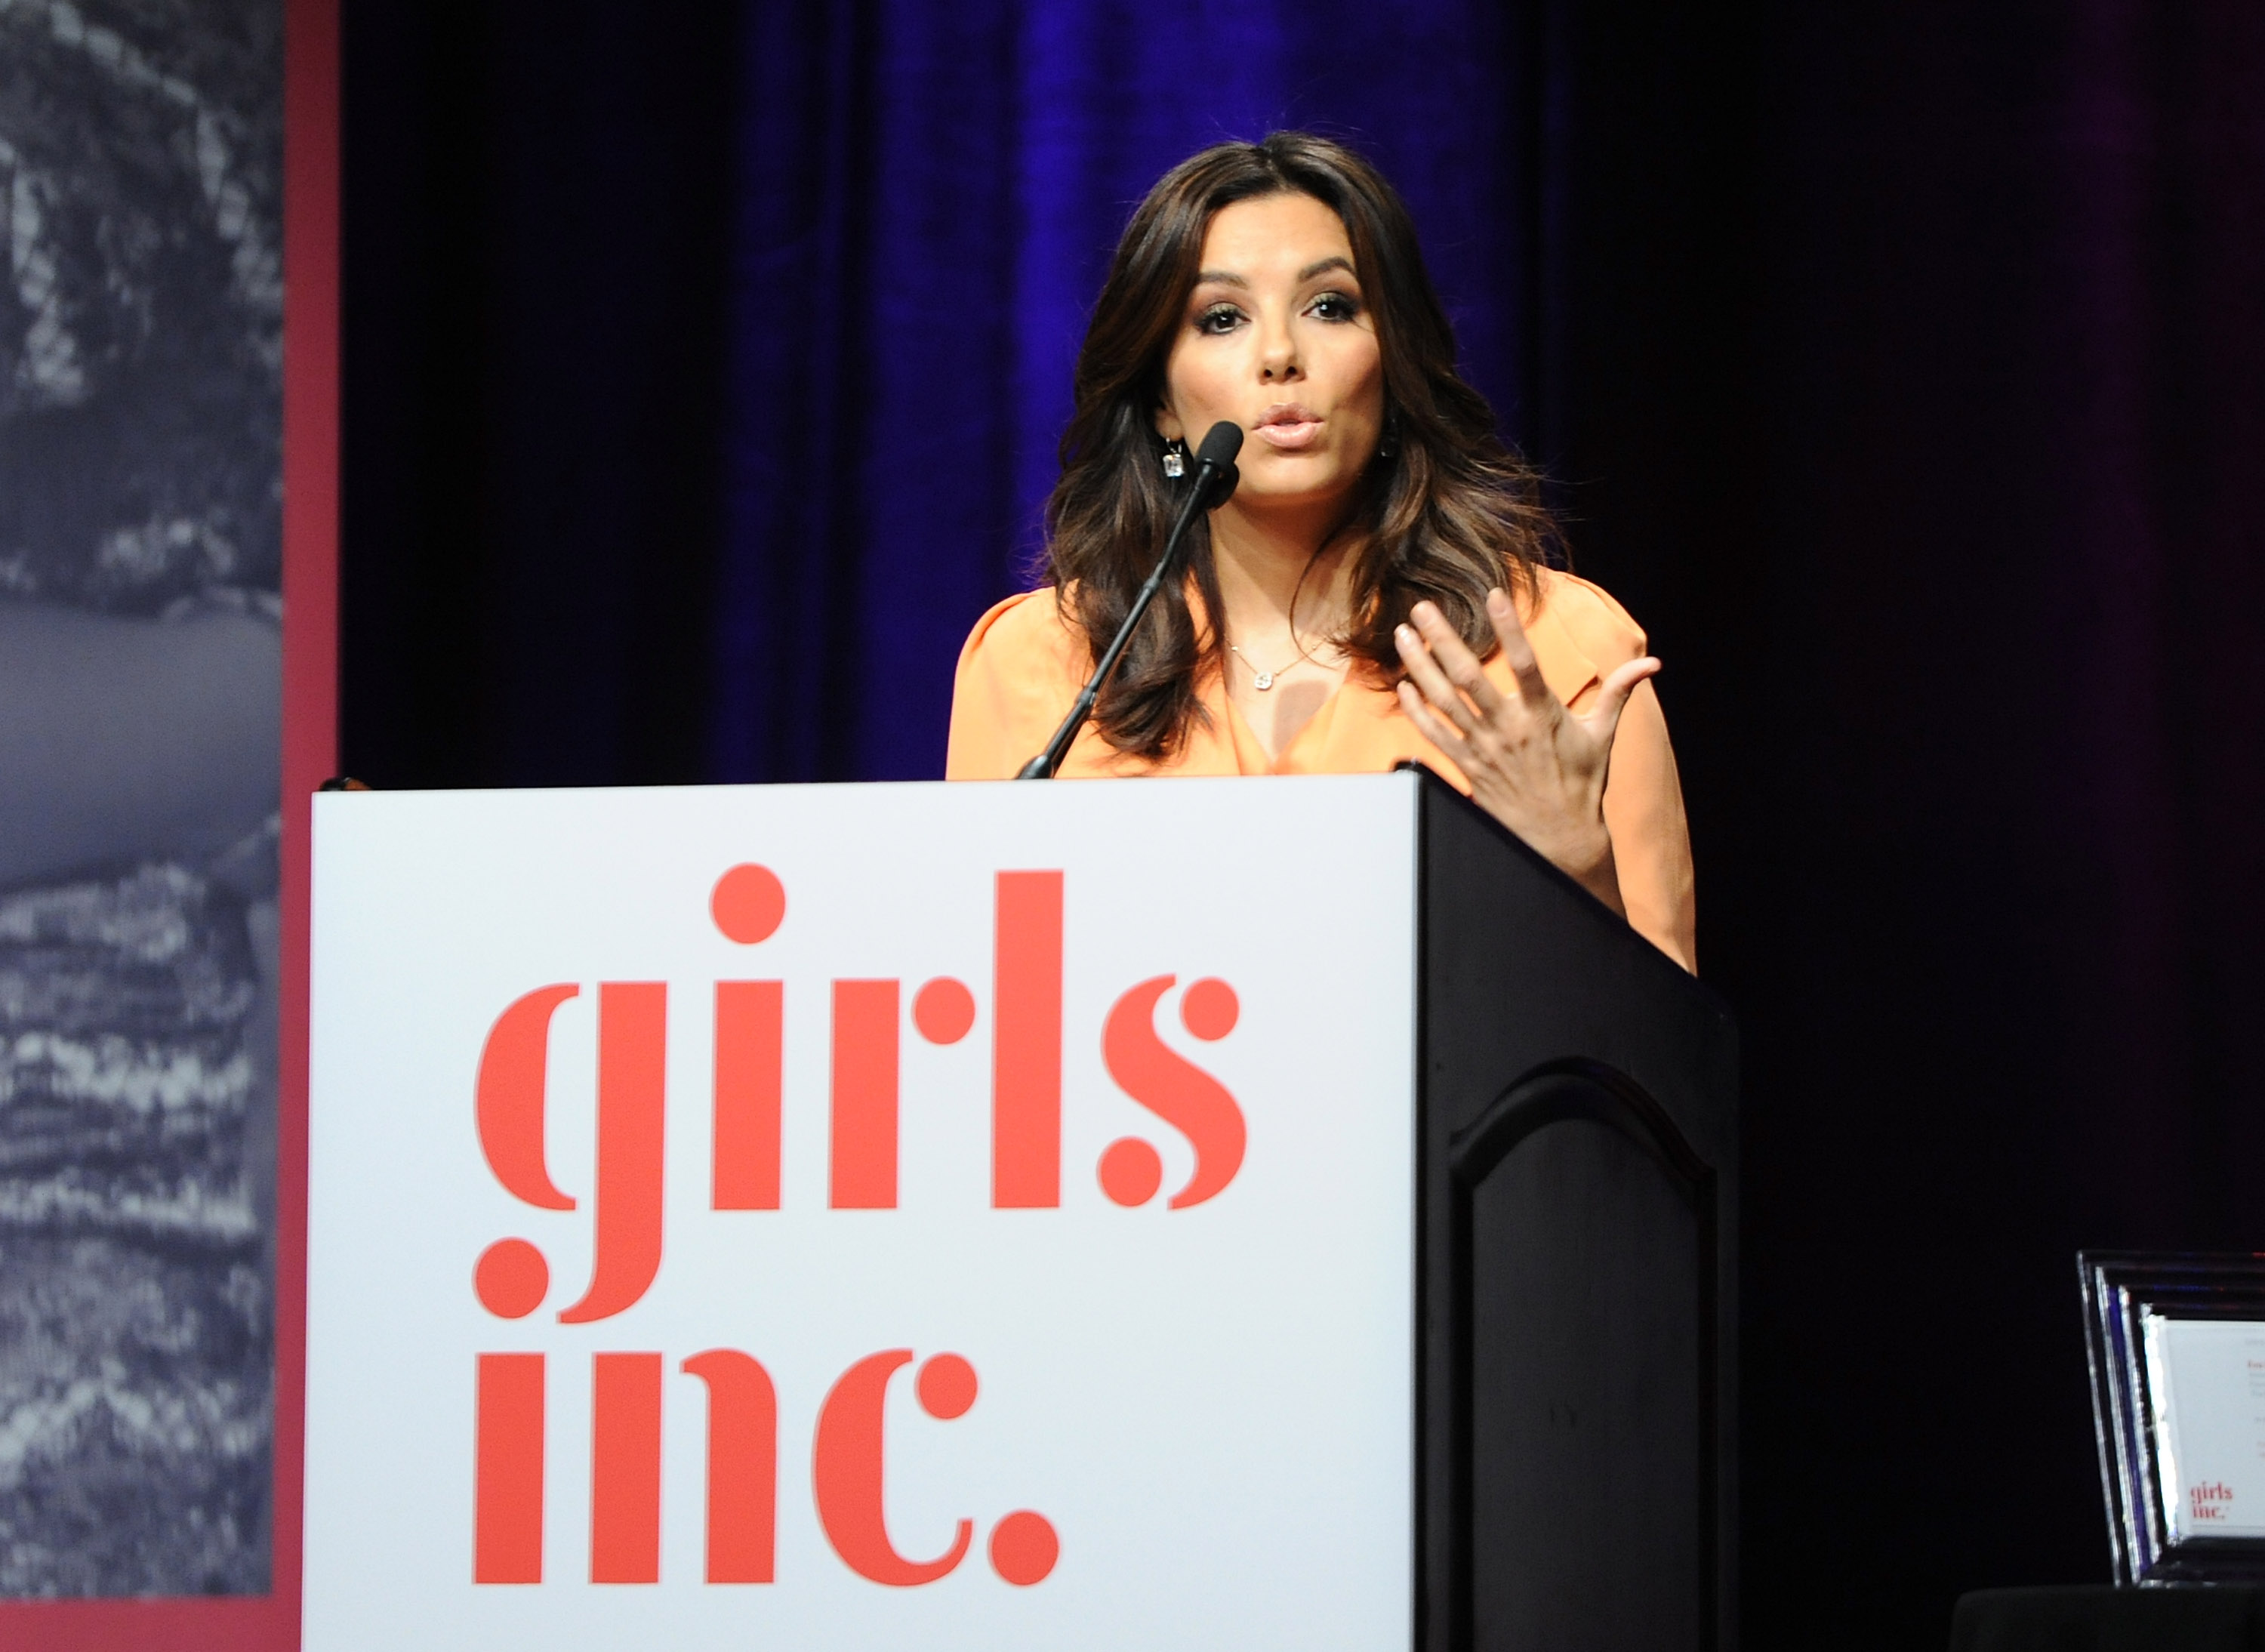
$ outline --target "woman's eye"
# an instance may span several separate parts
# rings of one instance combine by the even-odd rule
[[[1217,334],[1231,331],[1242,319],[1242,314],[1236,307],[1229,304],[1219,304],[1209,307],[1198,317],[1196,325],[1198,331]]]
[[[1318,295],[1309,307],[1312,313],[1321,319],[1333,322],[1351,320],[1358,315],[1359,308],[1358,301],[1346,295],[1331,292]]]

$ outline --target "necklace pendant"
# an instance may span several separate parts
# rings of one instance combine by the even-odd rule
[[[1254,688],[1262,692],[1271,689],[1275,680],[1273,673],[1266,671],[1260,671],[1256,673],[1254,680]]]

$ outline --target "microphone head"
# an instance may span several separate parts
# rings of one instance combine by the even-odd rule
[[[1196,455],[1198,464],[1213,466],[1223,469],[1231,468],[1244,441],[1245,434],[1242,428],[1231,421],[1223,420],[1214,424],[1204,437]]]
[[[1232,421],[1223,420],[1214,424],[1203,439],[1197,454],[1197,476],[1205,490],[1204,508],[1215,509],[1232,497],[1239,484],[1239,472],[1234,462],[1244,440],[1244,431]]]

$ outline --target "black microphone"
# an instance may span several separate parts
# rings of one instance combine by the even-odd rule
[[[1245,438],[1242,429],[1229,420],[1213,425],[1197,452],[1195,474],[1186,499],[1157,564],[1139,592],[1127,615],[1050,743],[1021,769],[1017,780],[1052,779],[1090,712],[1101,690],[1170,569],[1184,534],[1198,514],[1228,500],[1240,481],[1234,461]]]

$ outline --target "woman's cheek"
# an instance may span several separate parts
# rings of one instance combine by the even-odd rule
[[[1220,414],[1216,412],[1225,399],[1225,389],[1232,376],[1231,365],[1221,360],[1227,353],[1181,348],[1167,370],[1175,405],[1188,430],[1186,439],[1192,446]]]

